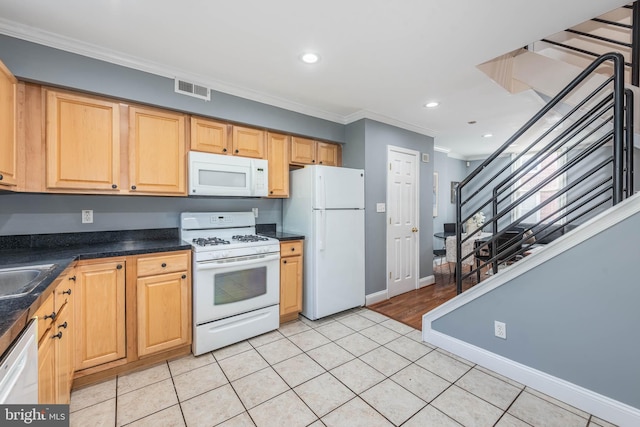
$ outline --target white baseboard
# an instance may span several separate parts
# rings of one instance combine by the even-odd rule
[[[385,290],[370,294],[366,295],[365,298],[365,306],[368,306],[388,299],[388,296],[386,288]]]
[[[419,289],[435,283],[435,277],[434,275],[430,275],[419,279],[418,287]]]
[[[612,422],[622,427],[640,426],[640,410],[567,381],[537,370],[486,350],[441,333],[430,328],[430,323],[423,322],[423,340],[521,383],[605,420]]]

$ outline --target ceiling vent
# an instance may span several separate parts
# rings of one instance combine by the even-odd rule
[[[210,101],[210,89],[204,86],[203,86],[183,80],[176,78],[175,81],[175,92],[178,93],[202,99],[206,101]]]

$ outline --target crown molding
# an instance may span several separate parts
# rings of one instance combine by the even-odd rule
[[[432,129],[414,125],[377,113],[367,110],[360,110],[344,117],[344,124],[349,124],[362,119],[368,119],[377,121],[386,124],[407,130],[427,136],[435,138],[438,132]]]

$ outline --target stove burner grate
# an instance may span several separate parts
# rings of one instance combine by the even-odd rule
[[[266,241],[269,240],[267,237],[265,237],[254,235],[234,235],[236,236],[232,236],[232,239],[243,243],[250,242]]]
[[[231,243],[227,240],[222,239],[217,237],[211,237],[207,238],[195,238],[191,241],[195,244],[201,246],[209,246],[224,245],[229,244]]]

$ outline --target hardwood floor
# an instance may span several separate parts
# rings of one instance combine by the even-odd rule
[[[411,291],[367,307],[372,310],[380,313],[420,330],[422,329],[422,316],[427,312],[431,310],[456,296],[456,290],[455,277],[450,275],[446,264],[437,266],[434,270],[435,283],[418,290]],[[467,290],[476,284],[475,277],[469,277],[463,284],[463,289]]]

